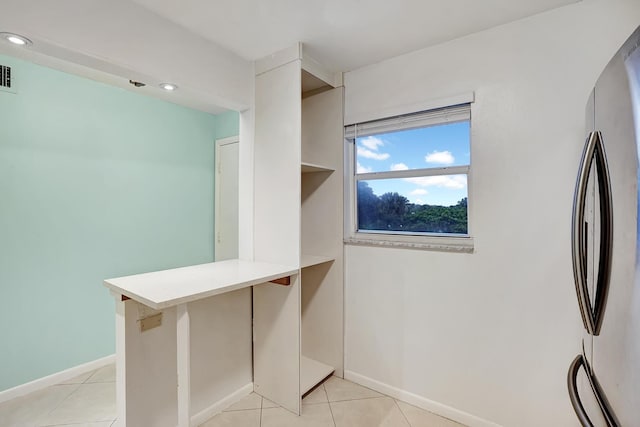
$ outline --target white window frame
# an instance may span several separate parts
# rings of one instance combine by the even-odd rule
[[[473,252],[473,239],[471,235],[471,158],[469,165],[392,171],[373,172],[357,174],[356,138],[402,130],[406,130],[453,123],[471,120],[471,103],[446,107],[345,126],[345,243],[357,245],[380,246],[460,252]],[[467,234],[429,233],[374,230],[358,231],[357,226],[357,185],[359,181],[430,176],[441,175],[467,175]]]

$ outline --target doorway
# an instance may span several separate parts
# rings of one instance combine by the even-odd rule
[[[238,136],[216,140],[215,145],[215,230],[214,238],[215,244],[215,261],[219,261],[238,258],[238,154],[239,140]]]

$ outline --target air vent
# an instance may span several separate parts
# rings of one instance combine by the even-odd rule
[[[11,89],[11,67],[8,66],[0,65],[0,87],[2,88]]]

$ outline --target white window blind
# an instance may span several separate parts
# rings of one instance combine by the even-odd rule
[[[357,137],[363,137],[400,130],[405,130],[465,121],[471,120],[470,103],[456,106],[443,108],[393,117],[384,119],[350,125],[345,127],[345,138],[351,140]]]

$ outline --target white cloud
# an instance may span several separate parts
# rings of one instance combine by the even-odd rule
[[[422,199],[418,198],[414,199],[413,203],[415,204],[419,204],[420,205],[424,204],[424,201]]]
[[[359,143],[360,144],[357,148],[357,155],[365,158],[377,160],[386,160],[391,156],[387,153],[382,153],[378,151],[380,147],[384,146],[384,142],[380,139],[374,136],[370,136],[360,140]]]
[[[405,178],[405,180],[414,184],[418,185],[422,187],[438,187],[450,189],[463,189],[467,187],[467,180],[465,175],[454,175],[450,176],[432,176],[408,178]]]
[[[390,169],[392,171],[398,171],[407,170],[409,169],[407,165],[403,163],[399,163],[397,164],[391,164]]]
[[[453,164],[455,162],[455,158],[450,151],[435,151],[425,156],[425,160],[427,163],[431,163],[447,165]]]
[[[420,195],[424,195],[428,194],[428,191],[424,189],[421,188],[413,190],[408,194],[416,196]]]
[[[358,162],[357,163],[357,173],[368,173],[372,171],[372,168],[363,166]]]
[[[380,139],[376,137],[372,136],[369,136],[359,141],[363,146],[373,151],[378,151],[378,147],[384,146],[384,142]]]
[[[357,155],[360,157],[377,160],[385,160],[389,158],[391,156],[387,153],[381,153],[375,152],[365,148],[358,146],[357,149]]]

